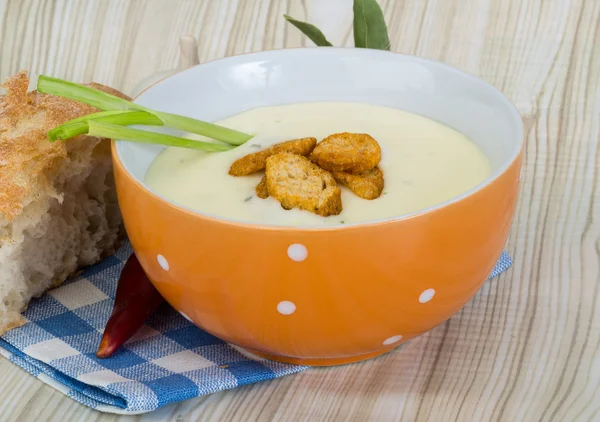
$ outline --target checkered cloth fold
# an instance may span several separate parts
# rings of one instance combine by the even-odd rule
[[[23,326],[13,330],[0,337],[0,353],[38,378],[84,405],[106,412],[131,414],[147,412],[167,404],[223,390],[299,372],[307,368],[251,358],[232,346],[197,328],[167,305],[160,309],[134,337],[117,353],[108,359],[97,359],[95,354],[103,328],[111,313],[119,274],[132,249],[127,244],[115,256],[108,258],[40,298],[32,301],[24,315],[28,322]],[[490,278],[507,269],[512,263],[508,255],[504,252]]]

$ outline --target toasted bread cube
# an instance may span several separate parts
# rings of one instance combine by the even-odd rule
[[[332,174],[336,181],[348,187],[356,195],[364,199],[371,200],[378,198],[382,193],[384,186],[384,181],[383,172],[377,167],[358,175],[342,172],[333,172]]]
[[[331,172],[345,172],[353,174],[360,174],[377,166],[381,159],[381,150],[379,145],[376,140],[367,134],[350,133],[345,132],[331,135],[319,142],[313,150],[310,156],[311,160],[322,168]]]
[[[256,193],[259,198],[264,199],[268,198],[270,196],[267,187],[267,179],[265,174],[255,189]]]
[[[339,215],[342,210],[341,191],[332,175],[311,162],[305,157],[289,153],[279,153],[268,158],[266,164],[266,183],[269,194],[280,202],[284,209],[299,208],[322,216]]]
[[[264,170],[266,166],[266,162],[267,158],[281,152],[287,152],[304,156],[308,156],[315,146],[317,141],[315,137],[308,137],[288,141],[273,145],[265,150],[247,155],[235,161],[230,167],[229,174],[233,176],[244,176]]]

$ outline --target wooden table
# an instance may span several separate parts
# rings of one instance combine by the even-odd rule
[[[528,125],[524,183],[509,245],[516,264],[508,273],[487,283],[475,298],[449,321],[397,351],[374,360],[344,367],[314,370],[181,403],[137,418],[141,420],[365,420],[426,421],[600,421],[600,46],[600,0],[381,0],[389,25],[393,50],[437,59],[480,76],[506,93],[518,106]],[[352,0],[163,0],[64,0],[60,1],[0,0],[0,75],[2,79],[23,68],[77,81],[95,80],[128,92],[147,75],[178,65],[177,37],[188,32],[199,38],[201,61],[252,51],[306,45],[306,40],[281,18],[284,13],[319,24],[334,44],[351,45]],[[130,420],[135,418],[100,414],[71,400],[5,360],[0,360],[0,421]]]

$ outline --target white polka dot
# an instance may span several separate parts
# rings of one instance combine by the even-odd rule
[[[284,315],[289,315],[295,312],[296,308],[296,306],[293,302],[287,301],[281,301],[277,306],[277,308],[278,312]]]
[[[383,341],[383,345],[388,346],[386,345],[390,345],[396,343],[402,339],[404,337],[401,335],[396,335],[391,337],[390,337]]]
[[[184,318],[190,322],[193,322],[185,313],[181,312],[180,313]]]
[[[157,254],[157,259],[158,263],[163,270],[168,271],[169,271],[169,264],[165,257],[164,256],[159,254],[158,256]]]
[[[300,262],[305,261],[308,255],[308,251],[306,247],[304,245],[300,244],[293,244],[288,247],[288,248],[287,252],[290,259],[297,262]]]
[[[430,301],[434,296],[435,294],[435,290],[431,288],[422,292],[420,296],[419,297],[419,302],[422,303],[426,303]]]

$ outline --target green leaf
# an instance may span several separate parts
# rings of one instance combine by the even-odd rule
[[[354,0],[353,12],[354,14],[354,22],[353,26],[354,32],[355,47],[385,50],[390,50],[390,43],[388,35],[387,27],[382,10],[376,0]]]
[[[48,139],[53,142],[57,140],[65,140],[81,134],[88,133],[88,122],[92,120],[106,123],[117,124],[125,126],[132,125],[142,125],[161,126],[165,123],[154,115],[144,111],[132,110],[115,110],[113,111],[104,111],[83,116],[69,121],[56,127],[48,132]]]
[[[39,92],[67,98],[78,101],[108,112],[133,110],[144,111],[153,115],[168,127],[208,137],[216,140],[234,145],[240,145],[253,137],[253,135],[248,134],[214,124],[183,116],[176,115],[169,113],[155,111],[121,98],[87,86],[51,77],[39,75],[37,87]]]
[[[332,44],[328,41],[323,33],[315,26],[311,24],[305,22],[299,21],[289,16],[284,14],[284,18],[299,30],[318,46],[323,47],[332,46]]]
[[[199,150],[211,152],[219,152],[231,150],[234,146],[219,143],[205,142],[187,138],[183,138],[166,134],[136,129],[91,120],[88,122],[89,130],[88,134],[92,136],[150,144],[155,144]]]

